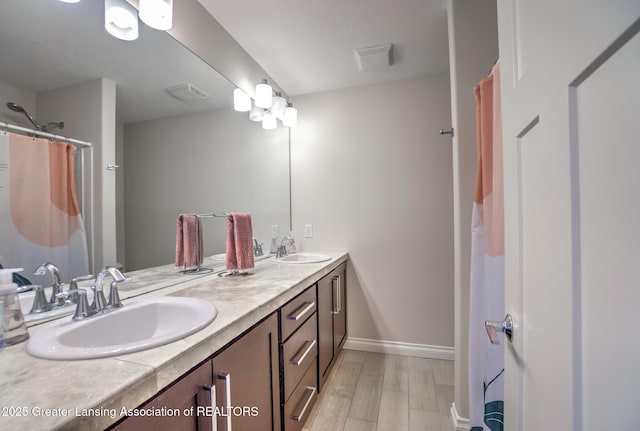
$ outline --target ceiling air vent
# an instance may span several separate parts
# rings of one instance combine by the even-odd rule
[[[392,44],[384,44],[375,46],[360,48],[354,51],[359,70],[364,71],[374,70],[389,67],[392,63]]]
[[[191,102],[200,101],[209,98],[209,95],[204,92],[192,84],[188,83],[183,83],[185,84],[181,84],[167,88],[166,89],[167,92],[179,100],[186,102]]]

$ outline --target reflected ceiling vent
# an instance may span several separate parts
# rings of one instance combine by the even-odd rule
[[[166,89],[167,92],[177,99],[186,102],[192,102],[201,101],[205,99],[209,98],[209,95],[192,84],[188,83],[183,83],[185,84],[181,84],[167,88]]]
[[[365,71],[381,69],[388,67],[392,64],[392,44],[384,44],[375,46],[359,48],[354,51],[357,65],[360,71]]]

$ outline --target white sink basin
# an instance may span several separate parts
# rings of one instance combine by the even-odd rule
[[[215,306],[209,302],[193,298],[171,297],[163,297],[146,300],[141,300],[125,304],[123,308],[103,315],[91,317],[83,321],[68,321],[59,325],[46,328],[32,335],[27,344],[27,350],[31,355],[42,358],[62,360],[100,358],[130,353],[163,345],[185,337],[202,329],[215,319],[218,312]]]
[[[314,263],[327,261],[331,259],[331,257],[327,255],[314,253],[295,253],[279,258],[274,259],[278,262],[283,263],[295,264]]]

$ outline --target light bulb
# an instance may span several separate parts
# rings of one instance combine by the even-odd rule
[[[268,84],[266,79],[263,79],[261,84],[256,85],[255,96],[255,105],[260,108],[269,109],[272,105],[272,87]]]
[[[283,125],[287,127],[296,127],[297,123],[297,109],[293,107],[292,103],[288,103],[284,113]]]
[[[262,121],[262,125],[263,129],[267,130],[271,130],[276,129],[277,125],[277,122],[275,117],[267,110],[264,111],[264,116]]]
[[[124,0],[105,0],[105,28],[109,34],[119,39],[129,41],[134,40],[138,38],[138,21],[135,8],[129,4]]]
[[[153,28],[159,30],[171,30],[172,24],[173,0],[139,0],[139,17],[144,23]]]
[[[251,121],[256,121],[254,122],[262,121],[264,116],[264,109],[258,107],[254,105],[251,110],[249,114],[249,117]]]
[[[251,110],[251,100],[250,96],[240,89],[236,88],[233,93],[234,97],[234,110],[241,112],[247,112]]]
[[[284,117],[284,112],[287,104],[286,99],[282,97],[280,92],[277,92],[275,97],[273,97],[272,102],[271,112],[274,117],[282,121]]]

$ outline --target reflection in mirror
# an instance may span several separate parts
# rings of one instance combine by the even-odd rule
[[[272,225],[278,225],[281,237],[289,229],[289,129],[266,131],[232,108],[232,93],[235,86],[167,34],[141,25],[139,40],[126,42],[111,37],[104,29],[103,1],[88,1],[72,4],[56,1],[4,0],[0,5],[0,121],[28,127],[25,117],[4,107],[7,102],[16,102],[43,121],[65,121],[65,129],[57,133],[94,143],[94,184],[84,184],[85,178],[78,178],[80,184],[93,190],[94,226],[87,226],[92,271],[119,261],[128,271],[174,262],[176,218],[179,213],[228,212],[251,212],[255,236],[268,253]],[[205,256],[224,252],[225,219],[206,219],[203,224]],[[194,101],[183,101],[169,94],[166,88],[189,83],[208,96]],[[35,282],[50,284],[49,280],[31,276],[32,267],[23,272]],[[9,256],[1,256],[1,263],[20,266]],[[83,274],[64,274],[64,280]],[[106,170],[108,164],[121,166],[113,170]]]

